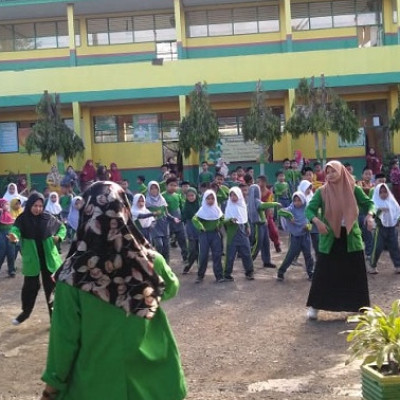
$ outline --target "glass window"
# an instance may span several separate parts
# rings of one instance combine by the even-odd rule
[[[172,114],[162,114],[161,117],[161,128],[163,141],[174,141],[178,140],[179,136],[179,114],[175,113],[170,113]]]
[[[382,24],[382,15],[381,11],[382,9],[382,5],[381,0],[356,0],[357,25],[360,26]]]
[[[156,43],[156,46],[157,58],[163,59],[164,61],[168,61],[177,60],[178,56],[177,51],[177,43],[176,41],[172,41],[170,42],[160,42]]]
[[[35,24],[36,36],[36,49],[47,48],[57,48],[57,41],[56,22],[43,22]]]
[[[257,7],[258,13],[258,29],[260,33],[269,32],[276,32],[280,30],[279,15],[279,6],[267,6],[263,7]]]
[[[207,11],[194,11],[186,13],[186,19],[188,35],[190,37],[203,37],[208,35],[207,16]]]
[[[173,41],[176,40],[175,18],[173,14],[162,14],[158,15],[155,15],[155,32],[157,41],[165,41],[169,40]]]
[[[222,136],[237,136],[239,133],[238,121],[236,116],[232,116],[234,117],[219,117],[218,120],[219,131]]]
[[[298,4],[292,4],[291,11],[292,11],[291,20],[292,30],[295,31],[308,30],[310,29],[309,20],[309,14],[308,3],[302,3]]]
[[[140,142],[146,142],[155,141],[159,140],[160,136],[160,132],[158,120],[158,114],[144,114],[142,115],[134,115],[133,118],[134,140]]]
[[[87,19],[88,41],[88,45],[94,46],[99,45],[109,45],[108,24],[108,20],[105,18],[101,19]]]
[[[133,25],[134,29],[134,42],[147,42],[155,40],[154,25],[154,19],[152,15],[146,16],[135,16]]]
[[[109,18],[109,32],[110,44],[114,44],[133,43],[133,22],[131,17],[122,17],[120,18]]]
[[[232,9],[224,9],[222,10],[216,10],[208,11],[207,16],[208,16],[208,20],[209,36],[216,36],[233,35],[233,26]]]
[[[133,126],[132,119],[132,115],[122,115],[117,117],[118,137],[118,141],[121,142],[130,142],[134,141]]]
[[[118,133],[116,120],[116,116],[98,116],[94,118],[94,141],[97,143],[101,143],[118,142]]]
[[[13,29],[13,25],[0,25],[0,52],[9,52],[14,50],[14,42],[13,38],[14,36]]]
[[[316,2],[314,3],[310,3],[309,7],[310,17],[310,29],[317,29],[332,28],[333,24],[332,19],[332,15],[331,2]]]
[[[354,1],[333,1],[332,4],[333,21],[334,27],[347,27],[356,25],[355,6]]]
[[[392,21],[395,24],[399,23],[398,22],[398,13],[397,4],[397,0],[392,0],[392,16],[393,14]]]
[[[257,10],[254,6],[250,8],[234,8],[233,12],[234,34],[249,34],[258,32],[257,17]]]
[[[35,49],[35,31],[33,23],[27,23],[25,24],[18,24],[14,25],[15,39],[15,50],[30,50]]]

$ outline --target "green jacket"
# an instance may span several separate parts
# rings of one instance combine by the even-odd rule
[[[214,220],[205,220],[201,218],[200,218],[195,215],[192,219],[193,224],[196,229],[200,231],[212,232],[217,230],[222,226],[224,218],[223,215],[220,219]]]
[[[223,221],[227,234],[227,244],[229,244],[231,243],[239,228],[239,225],[236,223],[232,222],[232,219],[226,219]],[[250,224],[247,222],[248,223],[244,224],[246,229],[250,229]]]
[[[334,234],[325,218],[325,211],[321,193],[321,189],[318,189],[313,196],[306,209],[306,218],[311,221],[315,217],[320,219],[328,226],[328,233],[324,235],[320,234],[319,237],[319,251],[322,253],[329,254],[331,250],[335,240]],[[361,230],[357,221],[355,221],[351,230],[347,237],[347,248],[348,252],[351,252],[363,250],[364,247],[361,234]],[[363,191],[360,187],[355,186],[354,190],[354,194],[359,208],[367,210],[367,212],[374,212],[374,203]],[[321,210],[321,215],[318,214],[320,208]]]
[[[186,394],[186,385],[175,340],[164,311],[159,307],[153,319],[149,320],[132,315],[127,316],[125,311],[77,288],[58,282],[56,288],[46,368],[41,379],[59,391],[58,400],[182,400]],[[154,267],[165,283],[165,290],[162,300],[170,299],[178,293],[179,281],[161,255],[157,255],[154,262]]]
[[[40,262],[37,249],[36,244],[34,239],[26,239],[22,237],[19,228],[13,226],[9,232],[17,236],[21,244],[22,264],[22,272],[24,276],[37,276],[40,272]],[[59,268],[62,263],[62,259],[54,242],[53,237],[49,237],[43,240],[43,245],[47,269],[53,273]],[[62,240],[66,237],[66,228],[62,223],[56,235]]]

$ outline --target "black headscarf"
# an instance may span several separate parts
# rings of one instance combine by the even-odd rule
[[[93,183],[83,194],[84,207],[80,211],[79,221],[76,238],[67,258],[56,274],[57,280],[68,284],[90,293],[111,304],[123,309],[128,313],[149,319],[153,317],[158,307],[165,285],[161,277],[154,271],[153,262],[155,254],[150,248],[149,244],[136,227],[132,219],[129,205],[125,192],[118,184],[109,181]]]
[[[31,209],[34,204],[37,200],[41,200],[44,206],[45,199],[41,193],[33,192],[26,201],[24,210],[17,218],[13,224],[18,227],[21,233],[21,237],[25,239],[42,240],[55,235],[58,231],[61,225],[60,221],[52,215],[44,211],[41,214],[37,215],[32,214]]]

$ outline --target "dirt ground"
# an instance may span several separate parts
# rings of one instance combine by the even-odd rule
[[[187,400],[233,400],[237,399],[300,400],[330,400],[361,399],[358,363],[344,366],[347,346],[345,336],[338,333],[350,327],[345,323],[346,314],[322,312],[318,321],[310,322],[305,319],[305,304],[310,284],[306,279],[304,268],[292,266],[285,275],[285,281],[281,283],[275,280],[275,270],[263,269],[259,260],[255,263],[256,281],[245,280],[241,262],[237,259],[234,270],[235,282],[215,285],[210,265],[203,284],[194,284],[195,272],[185,276],[180,275],[181,287],[179,295],[163,305],[168,315],[180,349],[189,391]],[[0,400],[33,400],[38,398],[43,386],[40,377],[45,364],[49,329],[49,322],[42,291],[31,318],[16,328],[10,322],[20,312],[20,289],[22,285],[22,276],[12,279],[7,277],[5,264],[0,274]],[[369,275],[371,302],[387,309],[394,299],[399,298],[400,286],[400,275],[395,275],[389,256],[385,253],[380,262],[379,275]],[[178,275],[181,271],[178,249],[172,249],[172,267]],[[285,253],[287,238],[283,236],[283,253],[278,254],[271,248],[274,263],[278,264]]]

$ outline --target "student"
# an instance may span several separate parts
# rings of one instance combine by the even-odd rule
[[[283,207],[288,207],[290,204],[290,194],[289,196],[290,190],[289,185],[285,180],[285,173],[281,170],[280,170],[276,172],[276,177],[277,179],[273,187],[276,201],[280,203]]]
[[[246,183],[244,181],[244,177],[245,173],[244,168],[241,166],[237,166],[236,169],[237,176],[237,180],[242,183]]]
[[[178,291],[179,283],[175,275],[162,257],[150,249],[148,244],[137,230],[130,217],[129,205],[120,186],[110,182],[97,182],[84,194],[85,206],[77,233],[76,248],[72,247],[69,256],[55,277],[57,281],[46,368],[41,378],[47,383],[41,400],[61,399],[66,400],[102,400],[182,400],[187,393],[178,350],[165,313],[160,306],[161,301],[174,297]]]
[[[159,182],[163,180],[164,178],[165,172],[166,174],[169,170],[169,168],[167,164],[163,164],[162,166],[161,164],[160,170],[160,174],[158,180]]]
[[[244,181],[248,186],[252,186],[250,185],[254,184],[254,179],[253,175],[246,173],[244,176]]]
[[[129,186],[129,182],[127,179],[123,179],[121,183],[122,184],[120,184],[126,195],[130,204],[132,204],[133,200],[133,193],[130,191]],[[147,187],[146,190],[147,192]]]
[[[109,176],[109,180],[115,182],[119,184],[122,182],[122,177],[121,173],[118,168],[117,164],[114,162],[113,161],[110,165]]]
[[[367,271],[371,274],[378,274],[377,265],[381,254],[386,247],[389,253],[394,266],[396,274],[400,274],[400,251],[398,241],[398,235],[397,228],[400,222],[400,207],[388,187],[385,183],[381,183],[376,186],[373,197],[376,213],[375,222],[376,220],[376,225],[374,241],[374,246],[371,257],[370,267]]]
[[[146,197],[146,208],[155,214],[156,221],[151,230],[151,237],[154,245],[157,251],[162,254],[166,261],[169,262],[170,247],[169,246],[169,238],[170,234],[169,229],[169,221],[172,220],[180,222],[168,213],[168,204],[160,192],[160,187],[157,181],[150,181],[148,184],[148,191]]]
[[[199,188],[200,194],[199,192],[200,196],[200,198],[201,200],[205,192],[209,189],[210,189],[210,183],[204,182],[200,184],[200,190]]]
[[[248,221],[247,208],[242,192],[239,187],[232,187],[229,192],[229,197],[226,209],[224,222],[227,234],[227,246],[224,273],[224,279],[227,281],[233,281],[232,273],[233,269],[233,264],[238,253],[242,261],[245,272],[245,275],[248,280],[254,280],[254,271],[249,238],[250,234],[250,226]]]
[[[276,265],[271,262],[270,247],[268,228],[264,211],[269,208],[280,206],[280,204],[275,202],[267,202],[265,203],[261,202],[261,195],[260,186],[254,184],[249,187],[248,203],[248,212],[249,220],[251,227],[252,257],[254,261],[261,249],[261,256],[264,268],[276,268]]]
[[[243,195],[244,199],[247,205],[248,202],[248,199],[249,187],[246,183],[241,183],[240,182],[239,187]]]
[[[400,204],[400,175],[399,160],[396,158],[390,162],[390,181],[392,185],[391,188],[392,188],[392,192],[397,202]]]
[[[168,213],[176,219],[169,221],[169,226],[170,234],[174,236],[181,250],[181,254],[183,262],[187,263],[188,252],[186,239],[184,226],[181,220],[181,211],[183,207],[181,196],[177,193],[178,187],[178,179],[175,177],[169,177],[166,182],[166,191],[162,195],[167,203],[168,207]]]
[[[138,229],[148,241],[150,243],[152,243],[152,239],[151,234],[152,228],[155,224],[155,220],[154,216],[156,216],[158,212],[152,212],[146,208],[146,201],[144,195],[140,193],[134,194],[131,210],[133,220],[135,224]]]
[[[289,187],[289,194],[290,196],[295,192],[298,185],[301,179],[301,174],[299,170],[298,172],[298,165],[296,160],[291,160],[290,162],[290,166],[288,169],[284,170],[285,177],[285,181],[288,183]]]
[[[15,256],[16,248],[15,243],[11,243],[8,239],[8,235],[14,223],[14,219],[10,213],[10,206],[8,201],[4,199],[0,199],[0,269],[6,258],[7,259],[8,275],[10,278],[14,278],[16,274],[15,261]]]
[[[310,167],[305,167],[302,172],[302,176],[303,180],[306,180],[312,183],[312,189],[314,193],[319,187],[323,186],[323,182],[318,181],[315,174],[314,173],[312,168]]]
[[[315,192],[306,209],[306,216],[308,220],[316,224],[320,234],[318,256],[314,270],[313,278],[307,302],[308,309],[307,313],[308,319],[317,319],[318,310],[358,312],[360,308],[370,304],[367,278],[361,233],[358,223],[358,207],[368,210],[366,221],[369,230],[373,228],[373,220],[374,204],[355,183],[353,177],[339,161],[331,161],[325,165],[326,183]]]
[[[222,242],[219,230],[223,222],[223,214],[217,203],[217,198],[215,192],[210,189],[204,193],[201,206],[200,208],[192,219],[193,224],[199,232],[199,268],[196,283],[202,283],[206,271],[209,251],[211,250],[213,265],[213,271],[217,283],[221,283],[224,282],[221,256],[222,258]]]
[[[18,193],[17,186],[15,183],[10,183],[9,185],[8,183],[7,189],[3,196],[4,199],[10,203],[12,199],[16,198],[21,200],[21,203],[24,204],[24,203],[27,199],[26,197],[22,196]]]
[[[186,199],[186,195],[188,190],[191,186],[189,181],[182,181],[180,185],[180,188],[177,192],[181,199],[182,206],[185,203]]]
[[[221,209],[224,210],[228,199],[229,193],[229,188],[225,185],[224,184],[224,177],[221,173],[217,173],[216,172],[215,177],[213,182],[217,197],[218,204]]]
[[[381,183],[386,183],[386,177],[384,173],[379,173],[375,175],[374,187],[371,188],[369,192],[369,196],[372,200],[374,192],[377,185]]]
[[[10,201],[10,213],[13,219],[15,220],[23,211],[23,209],[21,205],[21,200],[17,198],[15,198]]]
[[[281,244],[279,236],[279,232],[274,220],[274,209],[266,209],[265,214],[267,219],[269,236],[274,245],[276,252],[279,253],[281,252]],[[257,184],[259,185],[261,192],[261,202],[274,202],[274,197],[273,192],[268,188],[267,183],[268,185],[267,179],[265,175],[260,175],[257,179]]]
[[[238,182],[238,176],[236,170],[235,170],[231,172],[229,176],[230,178],[231,179],[227,181],[228,186],[230,187],[239,186],[240,182],[239,180]]]
[[[203,183],[211,183],[213,180],[213,175],[209,170],[209,166],[207,161],[203,161],[201,164],[202,170],[200,173],[198,178],[199,184],[200,185]]]
[[[138,187],[138,192],[146,196],[147,192],[147,187],[145,183],[145,181],[146,179],[144,175],[138,175],[136,180]]]
[[[316,180],[322,183],[323,185],[325,182],[325,172],[322,166],[322,163],[318,161],[317,161],[313,163],[314,168],[314,172],[316,176]]]
[[[83,198],[80,196],[76,196],[72,198],[70,210],[69,213],[67,217],[67,237],[71,240],[73,239],[76,231],[77,231],[79,220],[79,212],[80,210],[83,206]]]
[[[9,235],[9,239],[12,243],[21,242],[22,264],[22,272],[24,279],[21,296],[22,302],[22,312],[11,322],[15,325],[18,325],[25,321],[30,315],[34,307],[37,295],[40,288],[39,276],[41,275],[49,313],[51,318],[52,308],[51,296],[54,289],[54,282],[51,275],[58,269],[62,262],[61,258],[57,249],[56,244],[65,238],[66,229],[59,219],[44,211],[44,198],[42,194],[33,192],[29,197],[26,203],[24,211],[15,221],[14,225],[11,229]]]
[[[190,187],[186,192],[186,199],[182,211],[182,221],[185,226],[186,234],[188,241],[188,261],[186,266],[184,267],[183,274],[187,274],[191,269],[194,263],[198,259],[199,251],[199,234],[194,225],[192,219],[195,215],[199,209],[199,204],[198,199],[197,192],[195,188]]]
[[[61,207],[61,210],[60,217],[64,224],[68,216],[71,206],[72,198],[73,198],[71,185],[67,184],[69,185],[63,185],[61,186],[61,190],[62,194],[59,199],[59,203]],[[67,235],[69,237],[68,232]]]
[[[93,163],[93,160],[87,160],[81,172],[80,177],[80,188],[82,192],[86,190],[96,179],[96,169]]]
[[[288,220],[287,229],[290,234],[288,251],[280,267],[277,272],[277,281],[284,281],[284,275],[294,259],[302,252],[306,263],[306,270],[309,280],[312,280],[314,262],[311,253],[311,241],[309,232],[311,228],[305,215],[305,211],[307,203],[305,195],[300,191],[296,191],[292,197],[292,202],[289,207],[279,210],[278,215],[287,219]]]

